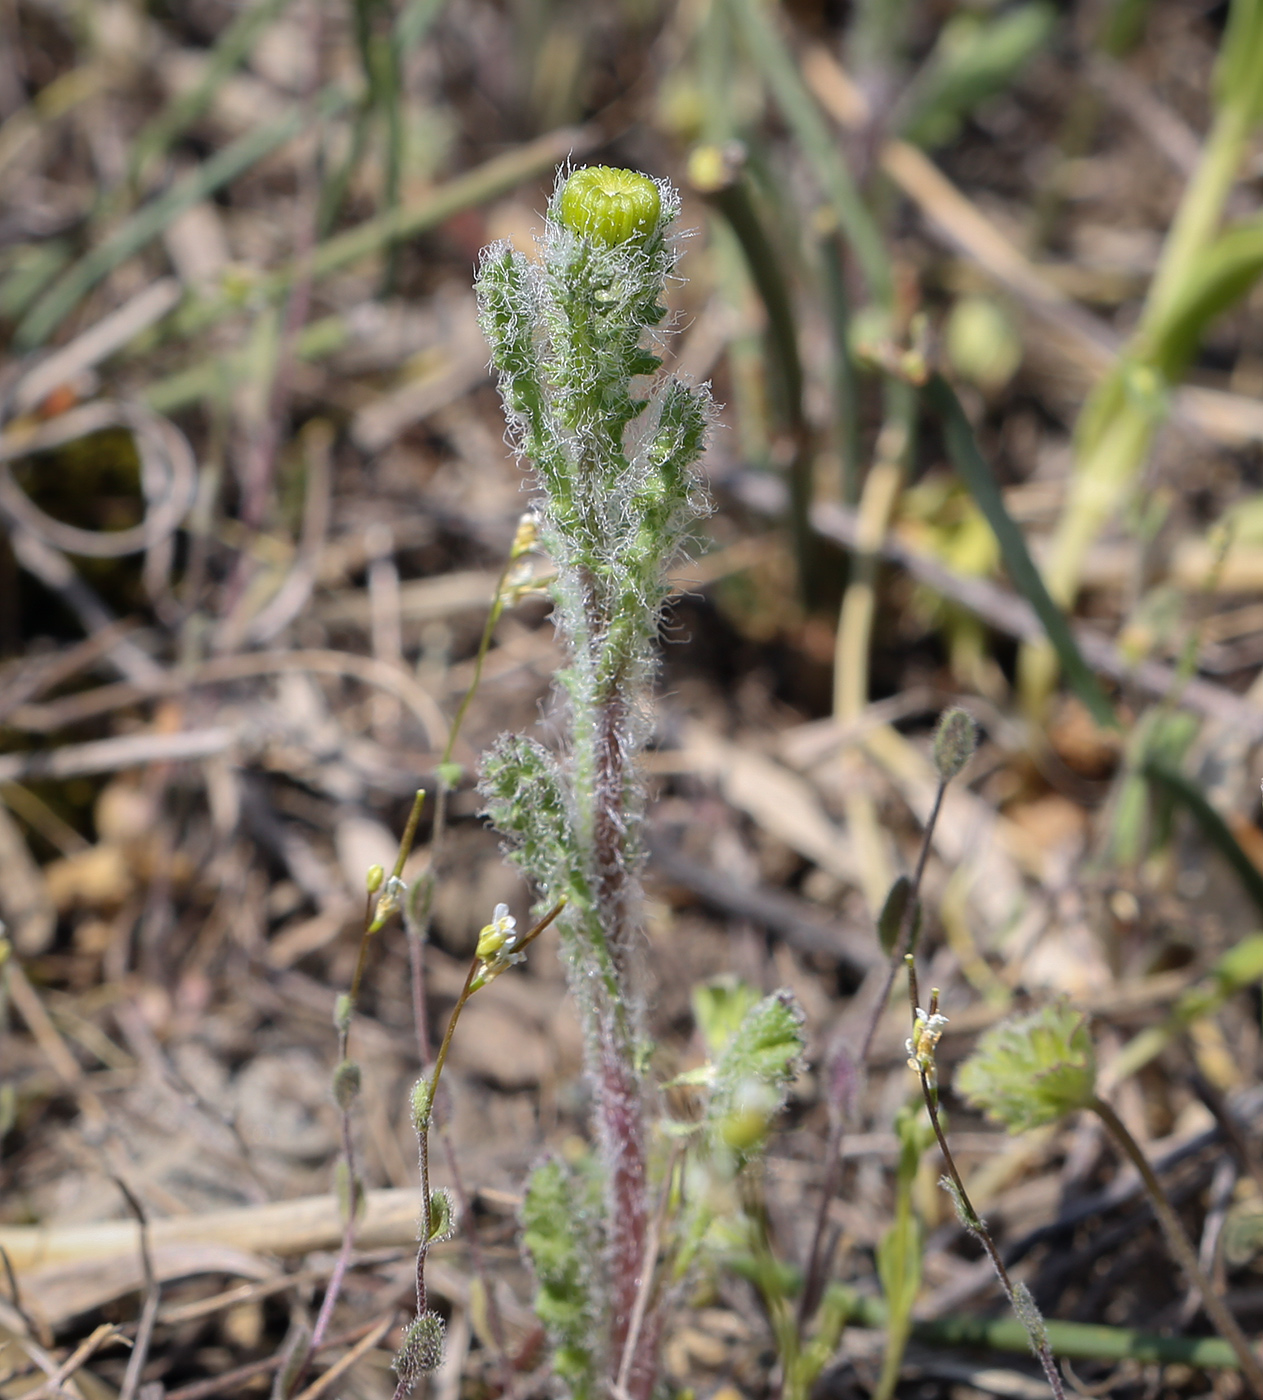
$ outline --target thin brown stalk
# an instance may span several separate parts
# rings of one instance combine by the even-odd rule
[[[906,906],[902,914],[898,936],[887,966],[879,992],[873,1001],[856,1061],[857,1069],[862,1073],[899,971],[904,966],[919,912],[919,893],[948,781],[940,777],[932,807],[924,828]],[[829,1206],[837,1189],[840,1172],[840,1151],[845,1132],[844,1114],[839,1110],[830,1128],[825,1148],[825,1174],[815,1217],[803,1287],[798,1302],[798,1325],[801,1332],[820,1296]]]
[[[220,1394],[239,1394],[245,1383],[278,1370],[286,1363],[285,1352],[278,1352],[272,1356],[248,1363],[220,1375],[193,1382],[168,1392],[165,1400],[208,1400]],[[354,1343],[380,1325],[376,1319],[326,1340],[321,1349],[325,1350]]]
[[[952,1193],[960,1211],[962,1222],[983,1247],[1014,1313],[1026,1328],[1030,1342],[1056,1400],[1065,1400],[1065,1393],[1061,1375],[1040,1320],[1030,1317],[1034,1306],[1024,1288],[1025,1304],[1019,1300],[1019,1292],[1012,1280],[986,1223],[973,1206],[953,1156],[939,1117],[937,1087],[923,1063],[918,1062],[918,1077],[929,1117],[953,1189]],[[909,993],[914,1025],[921,1007],[914,960],[908,955]],[[936,989],[932,994],[929,1013],[932,1017],[938,1009],[938,994]]]
[[[1263,1400],[1263,1366],[1237,1321],[1202,1269],[1195,1250],[1177,1214],[1143,1151],[1119,1116],[1108,1102],[1098,1096],[1088,1104],[1106,1126],[1118,1145],[1139,1173],[1172,1254],[1201,1296],[1203,1305],[1215,1327],[1236,1353],[1243,1373],[1255,1394]]]
[[[467,1002],[478,988],[477,978],[482,966],[482,960],[476,953],[471,962],[462,990],[450,1015],[445,1032],[428,1079],[426,1113],[417,1126],[418,1156],[421,1191],[421,1214],[415,1276],[417,1317],[425,1313],[428,1307],[428,1293],[425,1278],[425,1269],[433,1228],[429,1166],[429,1132],[434,1113],[441,1076],[461,1014]],[[525,949],[557,918],[566,904],[563,898],[534,924],[515,946],[517,951]],[[395,1392],[395,1400],[400,1400],[410,1392],[411,1382],[401,1377]]]
[[[48,1400],[52,1397],[68,1396],[72,1400],[80,1400],[80,1392],[67,1390],[64,1383],[73,1377],[100,1348],[116,1339],[121,1339],[121,1335],[113,1324],[103,1323],[96,1328],[44,1382],[26,1394],[25,1400]]]

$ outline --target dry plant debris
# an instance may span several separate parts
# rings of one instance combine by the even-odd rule
[[[751,0],[512,6],[456,0],[192,0],[178,5],[0,0],[0,1140],[0,1395],[189,1400],[215,1395],[384,1396],[411,1295],[418,1205],[411,1088],[463,986],[480,927],[500,903],[526,928],[532,896],[481,821],[473,776],[494,736],[541,726],[560,655],[549,620],[546,559],[527,558],[480,659],[479,644],[524,506],[470,290],[478,249],[502,238],[531,255],[558,167],[595,161],[668,175],[684,191],[682,271],[661,353],[723,406],[703,467],[716,508],[695,559],[675,572],[646,778],[649,1024],[664,1082],[700,1064],[689,993],[718,975],[797,994],[809,1046],[759,1188],[778,1257],[805,1265],[826,1181],[821,1240],[856,1309],[814,1392],[848,1398],[878,1386],[886,1337],[874,1256],[899,1208],[897,1112],[912,1094],[904,999],[892,999],[840,1123],[836,1047],[858,1043],[887,969],[875,926],[885,888],[913,863],[937,793],[931,725],[955,701],[980,722],[982,744],[944,800],[925,863],[920,974],[951,1012],[934,1052],[958,1168],[1009,1269],[1055,1324],[1107,1324],[1058,1334],[1066,1385],[1083,1394],[1235,1397],[1242,1384],[1164,1248],[1139,1184],[1086,1115],[1007,1139],[952,1094],[953,1067],[1006,1013],[1062,995],[1091,1014],[1103,1093],[1154,1164],[1213,1283],[1250,1337],[1263,1331],[1258,919],[1263,898],[1263,295],[1256,284],[1208,324],[1170,397],[1136,492],[1084,552],[1071,627],[1120,724],[1110,729],[1066,685],[1035,715],[1016,701],[1016,648],[1044,635],[927,412],[891,447],[889,385],[941,367],[952,376],[1004,508],[1042,560],[1071,487],[1075,423],[1087,395],[1126,355],[1172,218],[1211,130],[1223,7],[1131,3],[758,5]],[[426,1274],[447,1330],[436,1400],[543,1396],[552,1384],[517,1238],[523,1181],[546,1149],[574,1160],[588,1125],[582,1037],[549,928],[527,962],[479,993],[451,1045],[430,1166],[464,1216]],[[926,1154],[906,1190],[925,1237],[900,1393],[926,1398],[1047,1394]],[[436,868],[430,805],[402,879],[435,889],[418,1029],[406,937],[396,921],[373,939],[349,1044],[364,1074],[352,1130],[367,1197],[341,1274],[334,1010],[356,967],[367,870],[390,867],[415,789],[452,781]],[[679,1393],[752,1400],[783,1389],[770,1321],[747,1280],[693,1277],[664,1343],[664,1381]],[[852,316],[872,270],[838,200],[839,168],[877,213],[891,285],[883,324]],[[951,69],[996,23],[1035,25],[1022,58]],[[1262,190],[1256,127],[1224,217],[1257,224]],[[341,1287],[318,1350],[307,1350],[334,1272]],[[834,688],[859,641],[859,703]]]

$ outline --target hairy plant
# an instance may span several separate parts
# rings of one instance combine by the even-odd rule
[[[637,884],[643,799],[633,762],[648,730],[648,691],[668,570],[706,506],[694,474],[712,412],[709,391],[661,376],[649,338],[666,317],[662,294],[677,257],[669,232],[680,205],[672,187],[636,173],[597,166],[558,181],[536,263],[503,242],[484,251],[477,280],[480,321],[491,347],[514,444],[533,469],[541,543],[555,562],[555,620],[569,657],[558,683],[565,705],[565,734],[560,756],[523,736],[504,736],[484,758],[482,786],[489,814],[546,902],[567,901],[559,922],[570,982],[585,1025],[587,1071],[594,1086],[603,1206],[598,1224],[600,1268],[559,1266],[586,1210],[587,1187],[557,1174],[534,1182],[529,1200],[558,1202],[547,1223],[532,1205],[527,1240],[550,1242],[536,1253],[536,1274],[552,1303],[546,1315],[574,1394],[619,1380],[635,1400],[652,1390],[660,1317],[644,1310],[651,1214],[643,1077],[644,1035],[632,951],[639,923]],[[583,1346],[576,1345],[570,1319],[596,1317],[600,1324]]]

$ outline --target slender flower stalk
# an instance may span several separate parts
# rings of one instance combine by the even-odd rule
[[[336,998],[334,1022],[338,1037],[338,1060],[333,1077],[333,1096],[339,1111],[341,1153],[338,1165],[338,1197],[344,1226],[339,1252],[310,1338],[296,1349],[292,1365],[278,1381],[277,1393],[285,1397],[297,1389],[314,1353],[323,1346],[350,1262],[356,1238],[356,1224],[364,1189],[355,1162],[352,1113],[360,1092],[362,1077],[360,1065],[349,1056],[350,1032],[372,941],[399,909],[406,894],[402,874],[414,844],[426,794],[422,789],[416,793],[391,875],[377,864],[367,872],[364,925],[350,990]]]
[[[947,787],[966,765],[977,747],[977,725],[970,714],[958,706],[943,713],[934,737],[933,756],[939,779],[911,878],[900,875],[890,890],[878,920],[878,936],[888,960],[878,992],[874,998],[858,1050],[853,1057],[845,1043],[835,1046],[830,1058],[829,1080],[838,1086],[837,1101],[831,1101],[829,1131],[826,1141],[824,1174],[797,1311],[798,1328],[801,1332],[822,1297],[826,1264],[825,1239],[829,1206],[838,1186],[841,1147],[845,1131],[848,1105],[840,1100],[852,1097],[867,1060],[897,977],[915,943],[920,921],[920,889]]]
[[[909,1067],[917,1073],[927,1112],[948,1173],[940,1182],[951,1196],[962,1226],[979,1241],[1016,1316],[1026,1330],[1033,1351],[1039,1361],[1055,1400],[1066,1400],[1060,1371],[1052,1352],[1044,1320],[1032,1295],[1024,1283],[1013,1281],[986,1223],[973,1206],[955,1161],[938,1112],[939,1107],[935,1050],[948,1017],[938,1012],[939,992],[933,989],[927,1011],[921,1008],[914,959],[908,954],[909,994],[913,1018],[913,1036],[908,1040]]]
[[[440,1081],[460,1016],[469,999],[508,968],[524,960],[526,948],[556,919],[566,904],[562,898],[521,937],[505,904],[497,905],[491,922],[482,929],[462,990],[451,1013],[432,1069],[418,1080],[412,1094],[412,1120],[417,1137],[421,1201],[415,1269],[416,1316],[405,1332],[394,1363],[397,1379],[394,1400],[405,1400],[422,1376],[438,1368],[443,1356],[443,1319],[429,1308],[425,1271],[429,1250],[434,1244],[449,1238],[456,1228],[456,1203],[451,1193],[431,1190],[429,1164],[429,1138]]]
[[[1143,1151],[1110,1104],[1096,1092],[1096,1070],[1086,1015],[1061,1002],[1000,1024],[982,1036],[975,1051],[956,1074],[956,1087],[969,1101],[1016,1132],[1057,1121],[1069,1113],[1087,1108],[1096,1113],[1139,1173],[1173,1256],[1200,1294],[1208,1316],[1236,1354],[1243,1374],[1254,1392],[1263,1400],[1263,1366],[1233,1315],[1206,1276],[1182,1224]]]

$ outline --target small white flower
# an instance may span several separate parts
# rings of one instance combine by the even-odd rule
[[[916,1072],[924,1073],[933,1081],[935,1073],[935,1055],[937,1045],[948,1022],[948,1018],[936,1010],[929,1012],[917,1006],[912,1035],[905,1043],[908,1055],[908,1067]]]
[[[373,918],[371,927],[373,931],[379,930],[385,923],[399,908],[408,890],[404,880],[392,875],[385,880],[375,905]]]
[[[510,913],[506,904],[500,903],[495,906],[492,921],[481,930],[477,947],[477,956],[485,960],[498,959],[510,952],[517,939],[516,920]]]

